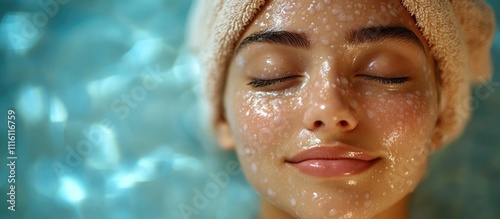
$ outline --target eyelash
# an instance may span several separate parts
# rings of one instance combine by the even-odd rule
[[[364,77],[366,80],[379,82],[383,84],[402,84],[409,81],[410,78],[408,77],[400,77],[390,78],[382,77],[367,75],[357,75]]]
[[[249,85],[255,88],[260,88],[269,86],[273,85],[277,83],[282,83],[299,77],[301,76],[291,76],[287,77],[274,79],[261,79],[255,78],[250,81],[250,82],[246,84]],[[401,84],[405,83],[409,81],[409,77],[400,77],[390,78],[382,77],[367,75],[357,75],[364,77],[366,80],[379,82],[383,84]]]
[[[246,85],[249,85],[255,88],[260,88],[269,86],[273,85],[277,83],[281,83],[289,81],[299,77],[301,76],[288,76],[288,77],[273,79],[262,79],[254,78]]]

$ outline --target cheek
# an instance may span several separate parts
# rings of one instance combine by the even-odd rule
[[[281,97],[275,93],[268,93],[248,91],[236,93],[232,99],[233,106],[229,115],[229,120],[235,141],[238,153],[249,157],[265,155],[278,155],[278,150],[282,144],[284,139],[288,139],[293,135],[292,130],[295,123],[292,119],[297,112],[297,106],[302,105],[302,98],[290,97],[285,96]]]
[[[420,180],[426,168],[428,154],[430,147],[430,141],[435,124],[437,112],[437,103],[433,100],[434,95],[429,92],[420,90],[409,93],[401,94],[384,93],[373,96],[364,100],[366,106],[370,106],[366,112],[365,125],[371,129],[369,132],[374,134],[374,138],[380,143],[376,146],[385,154],[387,171],[384,175],[387,187],[387,191],[394,194],[399,193],[404,194],[413,190]]]

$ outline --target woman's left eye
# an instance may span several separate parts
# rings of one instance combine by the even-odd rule
[[[275,84],[280,83],[286,82],[297,78],[301,76],[290,76],[286,77],[273,79],[262,79],[254,78],[246,85],[249,85],[255,88],[260,88],[270,86]]]
[[[411,79],[408,77],[383,77],[368,75],[357,75],[362,77],[366,80],[379,82],[383,84],[402,84],[409,81]]]

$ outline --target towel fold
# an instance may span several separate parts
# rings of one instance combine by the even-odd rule
[[[475,83],[485,83],[491,78],[492,66],[490,50],[495,29],[495,22],[493,12],[489,6],[482,0],[401,0],[402,4],[415,19],[418,27],[428,43],[432,54],[436,62],[441,85],[440,90],[440,109],[438,122],[433,140],[435,146],[446,144],[457,138],[463,130],[471,112],[471,101],[470,88]],[[188,30],[188,43],[193,52],[199,57],[205,79],[205,89],[210,107],[208,112],[214,125],[222,119],[222,97],[228,64],[234,51],[238,40],[261,7],[265,4],[266,0],[200,0],[193,10]]]

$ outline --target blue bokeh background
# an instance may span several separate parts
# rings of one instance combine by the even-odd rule
[[[0,219],[55,218],[104,218],[108,219],[163,218],[173,219],[184,218],[181,209],[194,213],[188,218],[256,218],[259,210],[258,197],[238,171],[234,172],[235,158],[234,153],[221,151],[202,129],[203,104],[200,103],[199,66],[187,52],[184,43],[186,21],[191,2],[187,0],[111,0],[107,1],[89,0],[34,0],[1,1],[0,16],[0,123],[0,135],[5,136],[0,144]],[[492,82],[477,87],[472,91],[474,102],[474,114],[464,136],[451,145],[433,154],[427,176],[412,197],[411,218],[500,218],[500,84],[500,36],[497,32],[492,51],[496,72]],[[9,174],[7,154],[7,112],[10,108],[16,110],[16,212],[8,211]],[[491,4],[500,15],[500,1],[489,0]],[[209,191],[210,197],[201,198],[199,193]],[[230,176],[221,183],[215,176]]]

